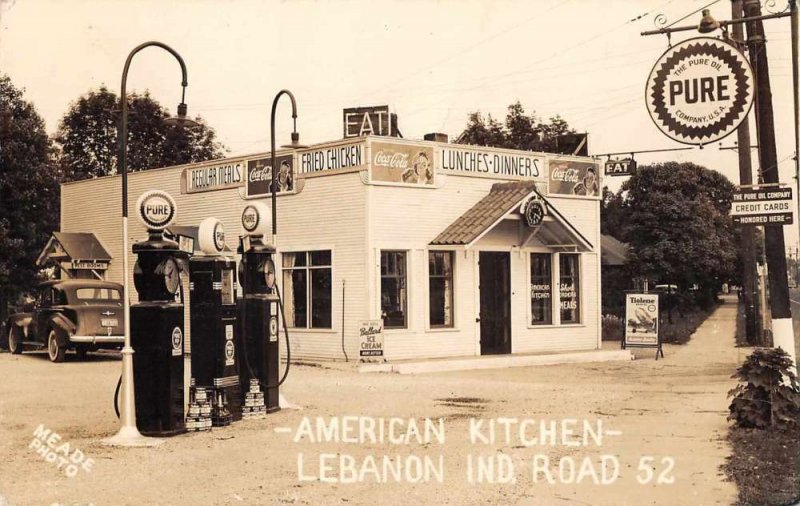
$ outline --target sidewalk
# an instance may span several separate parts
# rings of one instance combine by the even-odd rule
[[[688,344],[683,346],[665,345],[665,360],[654,361],[650,352],[636,351],[640,359],[630,364],[636,366],[619,386],[621,398],[604,406],[602,412],[608,415],[609,424],[623,432],[623,436],[603,449],[603,453],[611,453],[622,456],[650,455],[656,458],[654,466],[657,474],[663,467],[659,462],[662,457],[674,457],[675,484],[669,485],[638,485],[634,477],[638,473],[637,464],[624,470],[626,487],[571,486],[560,491],[533,487],[527,497],[518,503],[527,505],[552,504],[555,499],[566,499],[581,504],[734,504],[737,498],[737,490],[734,483],[726,481],[720,468],[731,451],[726,439],[728,406],[727,391],[736,384],[731,376],[747,351],[735,348],[735,333],[737,302],[735,297],[726,297],[724,302],[698,329]],[[553,490],[553,494],[542,494],[548,490]]]

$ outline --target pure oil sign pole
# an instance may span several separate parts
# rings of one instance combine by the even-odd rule
[[[642,35],[670,34],[674,32],[697,30],[702,33],[709,33],[723,27],[746,23],[750,56],[755,68],[755,79],[748,60],[734,46],[722,40],[705,37],[686,40],[672,47],[658,60],[648,80],[646,91],[647,107],[654,122],[663,133],[679,142],[701,145],[718,140],[733,132],[746,117],[754,100],[757,104],[758,145],[762,187],[780,187],[768,63],[762,20],[793,16],[796,24],[797,9],[796,0],[789,1],[789,11],[762,16],[759,0],[744,0],[744,18],[718,22],[705,9],[699,25],[667,28],[642,33]],[[760,218],[748,218],[744,221],[765,220],[765,246],[770,282],[770,306],[772,317],[774,346],[783,348],[796,364],[796,355],[790,305],[782,224],[787,218],[767,217],[762,212]],[[753,200],[761,200],[759,210],[767,211],[768,205],[757,197]],[[797,29],[792,31],[793,46],[797,44]],[[798,62],[793,57],[793,74],[797,74]],[[795,118],[799,106],[795,99]],[[742,210],[750,209],[743,205]]]

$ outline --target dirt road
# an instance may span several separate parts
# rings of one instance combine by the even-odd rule
[[[0,355],[0,448],[5,453],[0,472],[0,504],[120,505],[163,504],[221,505],[298,504],[731,504],[736,498],[735,485],[725,481],[718,468],[729,451],[725,442],[726,391],[734,385],[730,377],[742,355],[734,347],[735,301],[730,300],[713,314],[686,347],[665,347],[666,360],[653,361],[653,351],[639,352],[636,361],[405,376],[359,373],[350,363],[295,367],[283,391],[290,401],[305,406],[301,411],[284,410],[265,419],[240,422],[229,428],[171,438],[158,448],[122,449],[103,447],[99,440],[116,432],[117,424],[111,400],[121,363],[97,356],[85,363],[50,364],[44,355]],[[333,416],[344,426],[353,421],[356,431],[337,433],[342,438],[358,437],[370,423],[381,426],[381,418],[398,417],[394,443],[408,436],[411,444],[372,443],[367,432],[365,444],[310,441],[314,436],[299,430],[304,417],[329,423]],[[71,478],[29,447],[40,423],[95,461],[92,467]],[[407,466],[399,482],[376,483],[380,473],[362,472],[371,455],[380,466],[384,455]],[[407,420],[444,419],[446,439],[419,443]],[[364,482],[327,484],[317,478],[339,478],[338,470],[355,462]],[[479,456],[492,456],[493,478],[502,482],[508,472],[514,483],[474,483],[478,477],[488,478],[488,460],[478,463]],[[425,459],[432,463],[431,482],[418,482],[414,466]],[[483,421],[470,441],[470,419]],[[495,440],[487,443],[491,419],[496,422]],[[436,479],[440,455],[443,482]],[[363,418],[343,419],[344,414]],[[589,430],[584,438],[584,421]]]

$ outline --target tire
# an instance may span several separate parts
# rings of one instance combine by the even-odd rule
[[[23,345],[20,336],[19,330],[14,324],[9,325],[8,340],[9,351],[13,354],[21,354],[23,350]]]
[[[58,333],[55,329],[51,329],[48,335],[48,340],[47,344],[48,356],[51,362],[58,363],[65,361],[66,347],[58,343],[59,339]]]

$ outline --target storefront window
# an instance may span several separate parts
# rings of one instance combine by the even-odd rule
[[[531,302],[531,325],[552,324],[552,258],[551,254],[543,253],[531,253],[530,260],[530,280],[531,286],[530,290]]]
[[[429,256],[429,323],[431,327],[453,327],[453,252],[445,251],[430,251]]]
[[[407,328],[407,300],[406,277],[406,251],[381,251],[381,310],[385,328]]]
[[[560,273],[559,276],[559,283],[561,318],[562,323],[580,323],[580,309],[579,305],[580,297],[580,288],[579,281],[580,271],[579,260],[580,256],[577,254],[561,254],[559,262]]]
[[[284,290],[282,294],[287,323],[290,327],[301,328],[332,328],[332,284],[331,251],[320,251],[283,253],[282,257],[283,267],[283,282]]]

